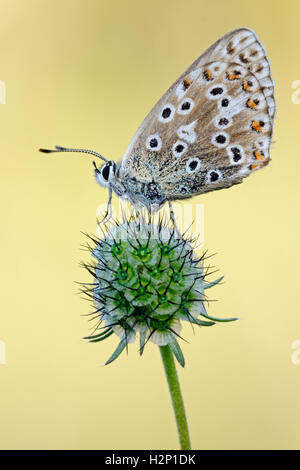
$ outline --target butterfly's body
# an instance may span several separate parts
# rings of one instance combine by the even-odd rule
[[[110,187],[117,196],[127,200],[136,208],[146,207],[149,211],[154,212],[162,207],[167,200],[162,190],[160,183],[156,181],[150,174],[148,177],[138,179],[125,174],[121,175],[121,167],[117,167],[115,175],[110,179]],[[97,178],[97,172],[96,174],[96,180]]]
[[[149,113],[137,131],[119,165],[109,161],[99,169],[95,169],[96,180],[119,196],[129,200],[135,206],[145,206],[149,211],[160,209],[166,201],[189,198],[205,192],[229,187],[242,182],[245,177],[269,163],[270,159],[269,153],[275,109],[274,84],[271,75],[269,62],[263,47],[252,30],[241,28],[227,34],[217,41],[189,67],[167,91]]]

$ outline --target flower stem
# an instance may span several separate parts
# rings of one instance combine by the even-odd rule
[[[170,393],[177,426],[180,444],[182,450],[190,450],[191,448],[187,421],[185,413],[184,405],[177,373],[175,365],[174,358],[169,346],[168,345],[164,346],[160,346],[160,350],[165,372],[169,388]]]

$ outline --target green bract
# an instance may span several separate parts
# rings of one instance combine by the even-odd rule
[[[192,241],[183,236],[175,237],[174,229],[160,222],[155,225],[140,215],[121,224],[115,223],[99,241],[89,236],[96,246],[91,249],[96,265],[84,265],[94,277],[94,285],[87,285],[83,290],[93,301],[97,311],[91,312],[98,321],[95,334],[86,338],[93,342],[101,341],[114,333],[120,337],[120,342],[117,348],[106,364],[116,359],[129,343],[134,342],[138,334],[140,339],[140,354],[149,340],[160,346],[169,345],[173,353],[181,365],[184,366],[184,359],[178,342],[183,320],[201,326],[211,326],[220,321],[232,321],[236,318],[224,319],[213,318],[207,314],[205,306],[206,299],[205,290],[220,282],[222,277],[212,282],[206,282],[207,270],[204,266],[204,255],[200,258],[195,254]]]

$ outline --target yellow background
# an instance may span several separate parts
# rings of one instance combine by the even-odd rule
[[[209,293],[220,301],[211,303],[210,314],[241,317],[237,323],[197,329],[194,336],[188,324],[183,333],[189,343],[181,343],[187,362],[186,368],[179,371],[194,449],[288,449],[300,447],[299,426],[300,366],[292,363],[292,342],[300,338],[299,301],[299,185],[300,163],[299,132],[300,105],[292,104],[292,82],[300,78],[299,46],[300,42],[299,5],[296,1],[275,2],[207,1],[148,1],[0,0],[0,77],[7,85],[7,104],[0,105],[1,203],[1,300],[0,339],[7,344],[7,365],[0,365],[0,446],[4,449],[94,449],[170,449],[178,447],[173,415],[157,347],[149,343],[142,360],[138,356],[136,343],[111,366],[102,366],[118,342],[115,337],[99,344],[89,344],[80,339],[89,332],[87,320],[89,305],[78,296],[75,281],[90,279],[77,263],[89,256],[79,249],[85,238],[79,231],[95,232],[96,207],[107,200],[107,192],[94,183],[91,158],[72,154],[49,156],[38,153],[38,147],[58,144],[92,148],[111,158],[121,158],[138,125],[155,102],[184,69],[213,42],[228,31],[241,26],[253,27],[265,46],[271,61],[278,105],[271,165],[236,187],[195,198],[194,203],[205,203],[205,247],[216,254],[213,262],[226,277],[226,282]]]

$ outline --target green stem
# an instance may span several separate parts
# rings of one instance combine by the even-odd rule
[[[160,350],[165,372],[168,383],[170,393],[177,426],[180,444],[182,450],[190,450],[191,448],[187,421],[185,413],[184,405],[179,382],[175,365],[174,358],[169,346],[160,346]]]

